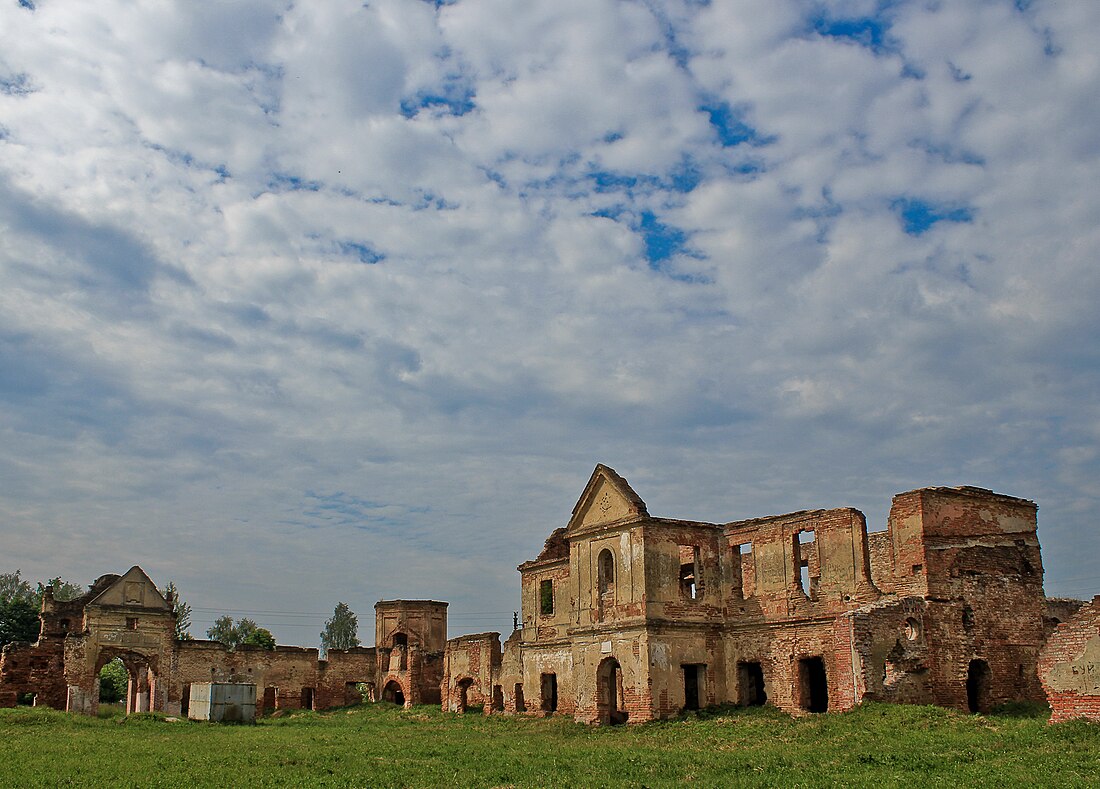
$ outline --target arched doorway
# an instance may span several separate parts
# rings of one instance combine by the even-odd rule
[[[405,697],[401,685],[395,680],[390,680],[384,687],[382,695],[382,700],[391,703],[404,706],[405,702]]]
[[[468,708],[468,694],[473,682],[472,678],[466,678],[459,680],[456,686],[456,693],[455,710],[459,713],[466,713]]]
[[[128,683],[124,709],[127,714],[147,712],[157,709],[157,682],[156,659],[136,652],[110,649],[101,652],[97,660],[94,677],[95,697],[98,703],[100,687],[100,672],[106,664],[117,658],[125,668],[128,676]]]
[[[991,679],[991,671],[987,661],[980,659],[974,659],[969,662],[966,685],[968,710],[972,713],[983,713],[988,711],[990,707]]]
[[[597,670],[597,707],[600,724],[613,725],[625,723],[628,716],[624,703],[623,678],[622,668],[616,658],[608,657],[601,662]]]

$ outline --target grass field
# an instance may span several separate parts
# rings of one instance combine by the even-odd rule
[[[707,786],[1100,786],[1100,725],[1077,722],[1048,727],[1045,712],[1029,710],[975,717],[937,708],[867,704],[853,712],[796,719],[768,709],[706,711],[667,722],[615,728],[585,727],[566,719],[442,714],[436,707],[405,709],[378,704],[317,713],[296,713],[250,726],[228,726],[181,721],[170,722],[153,715],[93,719],[34,708],[0,709],[0,786],[676,786],[688,784]]]

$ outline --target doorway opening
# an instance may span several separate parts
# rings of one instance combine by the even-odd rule
[[[987,662],[981,659],[974,659],[969,662],[966,685],[968,710],[972,713],[983,713],[989,711],[990,703],[991,671]]]
[[[767,697],[762,666],[759,662],[741,662],[737,665],[739,689],[739,701],[742,706],[762,706],[766,703]]]
[[[684,681],[684,695],[685,701],[684,710],[697,710],[701,708],[701,700],[703,696],[703,688],[706,668],[704,664],[686,664],[682,666]]]
[[[622,668],[616,658],[608,657],[601,662],[597,670],[597,702],[599,719],[602,724],[611,725],[618,725],[626,722],[628,715],[625,705]]]
[[[473,683],[472,678],[464,678],[457,683],[456,688],[456,711],[459,713],[466,713],[468,708],[468,698],[469,690]]]
[[[391,703],[403,706],[405,703],[405,699],[403,691],[399,683],[394,680],[390,680],[384,687],[382,695],[382,700]]]
[[[556,674],[552,673],[545,673],[541,675],[541,710],[548,712],[556,712],[558,704]]]
[[[826,670],[823,658],[819,656],[800,659],[799,664],[800,686],[801,707],[811,713],[822,713],[828,711],[828,688]]]

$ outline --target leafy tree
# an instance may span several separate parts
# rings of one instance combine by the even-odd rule
[[[40,621],[38,615],[39,607],[25,599],[18,597],[5,602],[0,600],[0,648],[9,643],[16,642],[36,642],[40,629]]]
[[[208,638],[223,643],[231,650],[244,643],[259,645],[269,649],[274,649],[276,643],[273,636],[267,629],[259,628],[255,621],[248,618],[241,618],[236,624],[231,616],[225,615],[217,619],[212,627],[207,630]]]
[[[173,610],[176,618],[175,631],[175,638],[182,641],[194,639],[190,632],[192,610],[190,605],[186,603],[180,598],[178,590],[173,582],[169,581],[163,592],[166,598],[171,594]]]
[[[273,652],[276,647],[276,642],[272,633],[265,628],[258,627],[243,639],[242,644],[258,646]]]
[[[20,569],[12,573],[0,574],[0,648],[9,643],[17,641],[24,642],[33,642],[37,640],[40,629],[38,614],[40,607],[40,599],[26,580],[22,579]]]
[[[358,623],[357,617],[345,602],[338,602],[335,608],[333,616],[325,622],[324,630],[320,634],[322,648],[327,652],[331,649],[342,650],[360,646],[360,642],[357,635]]]
[[[39,582],[34,589],[21,575],[21,571],[17,569],[14,573],[0,573],[0,646],[16,641],[33,642],[37,640],[40,629],[39,614],[46,585],[52,585],[55,599],[62,601],[70,600],[84,593],[84,588],[57,577],[45,583]]]
[[[6,603],[18,599],[34,602],[34,590],[28,582],[21,578],[21,572],[18,568],[14,573],[6,573],[0,574],[0,603]]]
[[[86,590],[83,586],[66,581],[58,576],[43,583],[39,582],[37,588],[37,594],[39,601],[44,594],[46,586],[51,586],[54,599],[61,602],[70,601],[84,594]]]
[[[121,659],[115,658],[103,666],[100,672],[100,702],[109,703],[115,703],[121,700],[127,693],[129,678],[129,674]]]

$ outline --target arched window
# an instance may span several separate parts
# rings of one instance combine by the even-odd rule
[[[600,552],[598,559],[598,588],[601,595],[613,590],[615,579],[614,557],[610,549],[605,549]]]

